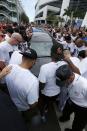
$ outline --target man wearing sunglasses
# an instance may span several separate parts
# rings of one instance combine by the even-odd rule
[[[22,41],[22,37],[21,34],[17,33],[13,33],[11,37],[8,41],[1,42],[0,47],[0,59],[5,62],[6,65],[8,65],[11,55],[13,52],[13,51],[18,50],[18,43],[19,45]]]

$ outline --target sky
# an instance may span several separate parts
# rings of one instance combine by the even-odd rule
[[[38,0],[21,0],[21,2],[26,13],[29,18],[30,21],[34,21],[35,11],[35,5],[37,1]]]

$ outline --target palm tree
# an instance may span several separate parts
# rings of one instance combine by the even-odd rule
[[[49,15],[48,14],[46,21],[47,19],[47,22],[56,26],[59,25],[59,21],[61,24],[61,26],[64,21],[64,19],[59,16],[56,15],[52,13]]]
[[[69,8],[63,10],[65,11],[63,15],[64,16],[72,17],[71,16],[71,12],[73,11]]]

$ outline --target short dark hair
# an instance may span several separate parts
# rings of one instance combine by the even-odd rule
[[[85,58],[86,56],[85,50],[83,50],[79,52],[78,57]]]
[[[51,54],[57,54],[57,49],[60,48],[61,48],[63,52],[63,45],[61,44],[54,44],[51,49]]]
[[[51,57],[55,59],[55,61],[57,61],[61,59],[63,54],[62,52],[62,54],[58,54],[57,49],[60,48],[61,48],[61,49],[63,53],[63,45],[61,44],[53,44],[52,48],[51,49]]]
[[[6,29],[6,33],[7,32],[11,34],[13,34],[14,31],[13,28],[9,27]]]

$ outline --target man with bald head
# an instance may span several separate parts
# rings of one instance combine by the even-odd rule
[[[18,50],[18,46],[16,46],[22,42],[22,38],[21,34],[17,33],[13,33],[11,37],[8,41],[5,41],[0,44],[0,60],[5,62],[6,65],[8,65],[11,55],[13,52],[13,51]]]

